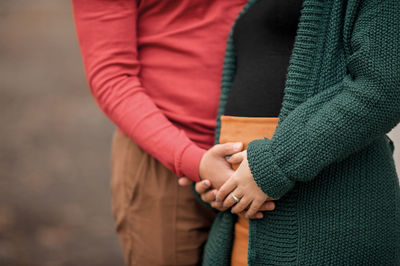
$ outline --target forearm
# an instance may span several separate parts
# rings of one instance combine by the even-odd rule
[[[142,148],[179,176],[186,176],[194,180],[199,180],[198,166],[201,158],[205,151],[200,148],[187,137],[184,130],[180,129],[170,122],[164,114],[155,104],[142,85],[139,75],[140,71],[140,65],[137,48],[137,9],[135,1],[127,0],[110,1],[106,0],[73,0],[75,22],[86,73],[91,91],[97,103],[101,109],[124,133],[130,137]]]
[[[332,163],[343,159],[374,141],[377,137],[382,136],[392,129],[400,120],[400,64],[397,56],[400,52],[398,47],[400,26],[398,20],[394,19],[400,11],[398,5],[391,0],[387,0],[385,4],[379,6],[379,13],[370,12],[372,18],[364,19],[362,27],[355,26],[355,32],[351,42],[351,53],[347,61],[348,74],[337,84],[313,96],[293,110],[280,124],[271,140],[259,140],[249,144],[248,153],[250,167],[256,181],[266,194],[272,197],[281,197],[299,181],[308,181],[314,178],[325,167]]]

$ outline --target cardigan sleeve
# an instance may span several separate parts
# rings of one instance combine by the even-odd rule
[[[195,181],[199,180],[198,168],[200,160],[205,151],[190,140],[183,131],[172,124],[150,98],[142,84],[139,76],[140,62],[138,58],[137,39],[137,2],[130,0],[72,0],[76,28],[87,77],[91,91],[99,107],[120,129],[144,150],[154,157],[179,176],[186,176]]]
[[[347,73],[341,82],[318,93],[301,104],[296,108],[280,123],[271,139],[255,140],[248,145],[248,156],[249,166],[256,182],[265,193],[274,198],[280,198],[292,188],[297,181],[308,181],[316,177],[322,169],[335,161],[339,161],[354,153],[388,132],[400,122],[400,115],[400,6],[396,0],[386,0],[364,12],[355,21],[352,35],[350,39],[350,52],[347,62]]]

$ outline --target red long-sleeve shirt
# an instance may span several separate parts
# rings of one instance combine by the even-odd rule
[[[124,133],[130,137],[143,149],[179,176],[186,176],[196,181],[199,180],[198,165],[203,154],[213,143],[216,116],[220,91],[220,83],[223,60],[227,37],[235,18],[247,0],[73,0],[75,22],[87,77],[92,93],[101,109]]]

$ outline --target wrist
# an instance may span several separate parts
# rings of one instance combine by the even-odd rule
[[[200,181],[199,167],[201,159],[206,152],[207,151],[197,146],[196,144],[192,143],[183,150],[181,157],[179,176],[185,176],[196,182]]]
[[[261,139],[255,140],[249,143],[247,150],[247,156],[248,164],[249,168],[254,180],[264,193],[270,197],[275,198],[280,198],[292,188],[295,184],[294,180],[289,179],[276,163],[273,155],[270,148],[270,140],[265,138],[266,139]]]

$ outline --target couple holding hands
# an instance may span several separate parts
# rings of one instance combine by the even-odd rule
[[[386,134],[400,122],[400,3],[396,0],[178,0],[73,0],[76,27],[90,88],[100,108],[117,125],[112,144],[112,175],[111,188],[116,229],[120,237],[127,265],[304,265],[400,265],[400,189],[393,159],[393,143]]]

